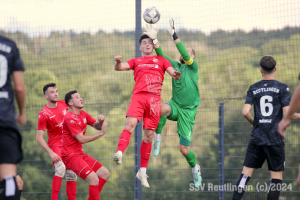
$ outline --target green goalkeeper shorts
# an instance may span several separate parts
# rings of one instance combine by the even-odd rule
[[[190,142],[191,142],[193,131],[195,121],[195,117],[197,113],[197,107],[190,109],[186,109],[180,108],[180,106],[175,102],[171,100],[172,101],[167,102],[168,105],[170,105],[171,109],[168,119],[173,121],[177,121],[177,133],[184,138]]]

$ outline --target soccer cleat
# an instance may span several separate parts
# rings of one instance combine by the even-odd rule
[[[117,153],[116,152],[112,158],[112,160],[114,160],[115,161],[117,165],[121,165],[122,163],[122,154],[119,150]]]
[[[197,163],[198,168],[198,172],[197,173],[193,173],[193,178],[195,187],[200,187],[202,180],[200,169],[200,167]]]
[[[154,141],[153,148],[153,156],[156,157],[158,156],[160,151],[160,147],[161,141]]]
[[[142,174],[139,170],[136,175],[136,179],[137,177],[141,182],[141,184],[143,187],[150,188],[150,187],[147,180],[148,177],[147,174],[143,173]]]

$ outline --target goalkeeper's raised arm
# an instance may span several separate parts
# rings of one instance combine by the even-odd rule
[[[186,65],[191,66],[194,64],[195,60],[194,61],[195,56],[195,52],[192,48],[188,47],[186,48],[178,37],[175,31],[174,22],[173,18],[172,20],[171,18],[169,21],[170,26],[168,29],[168,31],[174,40],[175,43],[177,48],[181,55],[180,59],[180,63],[183,64],[188,64]],[[157,35],[159,28],[155,29],[153,29],[152,25],[150,25],[146,24],[146,27],[143,28],[147,31],[143,33],[146,34],[153,40],[154,47],[157,54],[157,55],[162,56],[169,60],[173,67],[173,63],[171,63],[176,61],[171,60],[168,56],[164,54],[159,44],[157,37]]]
[[[171,18],[169,21],[170,26],[168,29],[168,31],[172,37],[175,43],[177,48],[181,55],[180,60],[180,61],[182,64],[186,64],[189,66],[191,66],[194,62],[195,52],[192,48],[188,47],[186,48],[178,37],[175,31],[174,22],[173,18],[172,20]]]

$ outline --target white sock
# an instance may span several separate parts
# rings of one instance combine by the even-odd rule
[[[122,151],[117,151],[117,153],[123,155]]]
[[[198,165],[196,164],[197,165],[193,168],[192,169],[192,173],[197,173],[199,169],[198,170]]]
[[[161,134],[155,134],[155,141],[161,141]]]
[[[146,174],[146,172],[147,168],[143,167],[141,167],[139,171],[141,172],[139,173],[143,173]]]

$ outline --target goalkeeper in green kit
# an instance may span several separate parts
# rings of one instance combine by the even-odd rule
[[[161,116],[159,124],[157,128],[153,148],[153,156],[158,156],[160,150],[161,136],[162,131],[167,119],[174,121],[177,121],[177,132],[179,135],[180,151],[185,157],[187,161],[192,168],[193,178],[196,187],[200,186],[202,179],[200,171],[200,167],[196,162],[196,157],[194,153],[190,148],[190,147],[197,108],[200,104],[200,95],[198,85],[199,72],[198,71],[198,66],[195,60],[195,52],[191,47],[186,48],[175,33],[174,20],[170,18],[170,27],[168,30],[174,41],[178,50],[181,54],[180,63],[172,60],[164,54],[158,42],[157,37],[158,29],[154,30],[152,26],[147,24],[144,34],[147,34],[153,41],[157,55],[162,56],[169,60],[175,70],[181,72],[181,78],[178,80],[172,80],[172,97],[170,101],[161,105]]]

